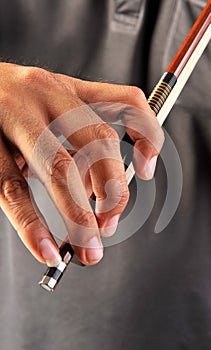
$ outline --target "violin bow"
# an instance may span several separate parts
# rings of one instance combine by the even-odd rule
[[[198,61],[202,55],[210,40],[211,36],[211,0],[209,0],[202,11],[186,38],[158,83],[155,87],[150,96],[148,102],[151,108],[155,113],[161,126],[167,117],[191,74]],[[68,265],[71,261],[84,266],[75,258],[74,251],[69,241],[67,236],[61,245],[59,250],[62,260],[58,266],[52,267],[48,267],[41,280],[39,283],[45,290],[53,292],[61,279]],[[131,162],[126,171],[126,175],[127,183],[129,184],[134,176],[135,172],[132,162]]]

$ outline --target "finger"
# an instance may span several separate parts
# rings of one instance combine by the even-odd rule
[[[55,137],[47,132],[46,134],[42,135],[42,140],[36,145],[34,154],[35,156],[35,163],[39,161],[39,167],[42,166],[40,170],[39,174],[62,215],[70,237],[70,241],[79,259],[86,264],[93,264],[99,261],[102,257],[103,252],[97,221],[89,202],[84,185],[82,181],[76,164],[73,158],[68,153],[59,143]],[[45,165],[41,163],[41,159],[45,159]],[[52,157],[52,152],[54,152],[53,160]]]
[[[32,201],[26,180],[24,179],[7,149],[1,137],[0,138],[0,147],[1,151],[0,164],[0,203],[1,207],[18,233],[23,242],[35,257],[41,262],[46,263],[50,266],[56,266],[61,261],[58,246],[38,214],[38,208],[35,212],[35,205]]]
[[[133,164],[136,172],[139,177],[145,180],[152,179],[155,169],[157,157],[162,147],[164,140],[164,134],[158,122],[157,118],[151,116],[143,110],[128,105],[112,103],[101,103],[99,104],[91,105],[92,110],[93,110],[102,117],[102,119],[112,123],[115,128],[118,126],[120,127],[118,131],[121,138],[124,134],[122,131],[122,126],[124,126],[128,134],[135,145],[133,159]],[[124,138],[121,142],[127,142]]]
[[[64,148],[59,141],[43,123],[37,121],[33,128],[33,132],[31,132],[31,121],[34,117],[28,117],[28,122],[26,117],[21,129],[21,135],[17,135],[13,140],[13,133],[8,133],[11,139],[22,153],[27,162],[28,166],[32,169],[44,184],[50,195],[56,205],[62,216],[70,236],[70,242],[73,246],[78,247],[77,251],[78,257],[84,264],[94,264],[102,258],[103,252],[97,221],[89,202],[76,165],[73,159]]]
[[[80,176],[83,181],[83,182],[87,195],[88,198],[92,199],[94,195],[92,186],[91,177],[89,169],[89,166],[86,158],[81,156],[78,157],[75,151],[70,152],[70,151],[67,152],[73,157],[79,172]]]
[[[106,236],[112,235],[116,230],[120,216],[124,209],[127,203],[129,195],[124,168],[119,148],[119,140],[112,130],[113,138],[105,132],[108,131],[108,125],[102,133],[98,140],[92,142],[86,146],[79,152],[87,155],[89,168],[93,191],[96,197],[96,205],[95,210],[101,231],[101,235]]]
[[[102,101],[114,103],[110,106],[107,102],[105,105],[96,107],[96,111],[100,110],[100,114],[104,121],[109,122],[115,121],[114,115],[118,117],[121,113],[121,120],[126,128],[127,133],[135,143],[133,162],[136,173],[141,178],[147,180],[152,178],[154,173],[157,159],[157,157],[162,147],[164,140],[164,135],[154,113],[151,109],[142,90],[137,87],[131,86],[117,85],[105,83],[99,83],[83,81],[79,79],[74,79],[63,75],[59,75],[59,78],[70,86],[74,87],[76,94],[84,101],[88,103],[101,103]]]
[[[61,133],[67,138],[70,143],[77,151],[77,155],[87,159],[88,169],[90,173],[93,191],[96,197],[96,212],[99,226],[103,235],[110,235],[115,232],[118,222],[119,217],[124,209],[128,200],[128,190],[124,168],[120,152],[119,138],[115,131],[109,125],[105,123],[86,105],[82,105],[79,107],[62,114],[63,110],[67,110],[67,105],[61,104],[60,117],[54,120]],[[59,107],[57,104],[57,114]]]
[[[110,102],[121,103],[126,105],[130,105],[136,108],[143,109],[147,112],[153,117],[155,116],[154,112],[153,112],[148,104],[145,96],[142,90],[135,86],[122,85],[116,84],[112,84],[101,82],[93,82],[77,79],[64,75],[60,74],[56,74],[59,80],[60,80],[69,86],[69,87],[80,99],[86,103]]]
[[[150,118],[147,112],[146,114],[143,110],[139,110],[134,108],[127,108],[124,112],[123,118],[123,122],[126,127],[126,131],[132,140],[135,144],[134,149],[133,160],[133,164],[136,172],[139,177],[145,180],[148,180],[152,178],[154,174],[157,160],[157,157],[160,152],[164,142],[164,135],[162,130],[156,118]]]
[[[97,83],[85,82],[85,84],[80,80],[76,80],[75,84],[75,88],[81,99],[85,99],[90,103],[100,102],[104,101],[116,103],[116,107],[112,107],[116,116],[121,115],[121,121],[126,128],[127,133],[135,144],[134,149],[133,164],[136,172],[139,177],[145,180],[149,180],[153,177],[156,165],[158,155],[164,142],[164,134],[153,112],[148,104],[145,96],[140,88],[101,83]],[[112,111],[109,107],[109,117],[111,120]],[[103,115],[106,115],[105,111],[109,106],[106,105]],[[109,121],[108,117],[106,120]]]
[[[50,106],[48,112],[54,122],[56,119],[58,129],[70,142],[76,150],[82,149],[85,146],[97,140],[103,139],[116,140],[118,138],[114,130],[107,125],[72,92],[71,88],[64,89],[64,82],[59,82],[61,83],[57,89],[55,95],[53,90],[51,88],[51,96],[46,95],[46,105]],[[94,187],[96,191],[96,202],[102,205],[97,205],[97,209],[100,207],[100,212],[97,211],[98,223],[101,227],[107,223],[109,223],[111,218],[115,217],[115,221],[116,223],[117,214],[120,215],[127,202],[128,196],[128,191],[124,169],[119,148],[119,142],[113,146],[107,146],[108,142],[105,142],[105,146],[100,146],[97,150],[97,157],[100,157],[98,166],[91,166],[90,161],[90,153],[87,154],[89,163],[93,189]],[[103,208],[102,203],[106,203],[107,191],[101,187],[108,182],[109,196],[111,202],[117,205],[113,205],[112,209],[101,212]],[[112,166],[105,159],[110,154],[110,150],[114,154]],[[113,179],[113,169],[116,168],[115,176]],[[105,171],[101,171],[101,166]],[[101,176],[105,179],[102,181]],[[72,108],[80,106],[80,108]],[[102,152],[103,148],[106,152]],[[86,201],[83,203],[87,205]],[[62,93],[62,100],[61,97],[61,91]]]
[[[92,189],[96,197],[96,203],[95,210],[102,235],[110,236],[115,232],[120,216],[126,206],[128,199],[128,187],[126,181],[124,168],[119,149],[119,140],[102,138],[103,139],[96,140],[85,146],[75,154],[75,159],[78,164],[77,157],[82,159],[81,154],[87,158],[87,166],[86,170],[90,175]],[[85,174],[81,172],[81,176],[84,183],[86,183]],[[83,167],[85,163],[83,162]]]

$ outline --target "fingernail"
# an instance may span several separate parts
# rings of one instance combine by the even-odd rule
[[[42,240],[40,244],[40,250],[42,257],[46,260],[46,264],[50,267],[57,266],[61,261],[61,257],[58,251],[50,239],[46,238]]]
[[[112,236],[115,232],[117,228],[120,216],[121,215],[117,215],[113,217],[112,217],[108,222],[105,227],[101,229],[101,234],[104,236]]]
[[[157,161],[157,156],[155,156],[149,160],[146,164],[145,171],[147,180],[148,179],[152,179],[154,175]]]
[[[102,247],[99,242],[98,238],[95,236],[93,237],[92,237],[88,243],[86,250],[86,257],[87,261],[98,261],[102,258],[103,254],[103,250]]]

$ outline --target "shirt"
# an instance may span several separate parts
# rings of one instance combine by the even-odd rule
[[[176,146],[181,162],[183,178],[182,194],[176,213],[165,229],[159,234],[153,233],[164,202],[167,188],[165,166],[159,159],[155,177],[156,195],[154,205],[148,219],[130,238],[119,244],[106,248],[104,259],[96,266],[82,268],[76,265],[70,265],[55,293],[50,295],[36,284],[44,271],[43,266],[36,261],[24,247],[4,215],[0,214],[0,269],[1,273],[0,314],[1,325],[0,330],[1,348],[9,350],[48,350],[52,349],[71,350],[82,349],[125,350],[209,350],[211,346],[211,281],[210,188],[210,93],[211,89],[210,68],[210,44],[177,101],[164,126]],[[198,0],[164,0],[155,2],[142,0],[125,1],[121,0],[65,0],[61,1],[47,0],[2,0],[0,15],[0,48],[2,61],[9,61],[21,64],[34,65],[89,80],[139,85],[148,95],[167,67],[206,2]],[[147,194],[148,183],[139,182],[142,191]],[[139,227],[139,216],[134,219]],[[135,191],[135,184],[130,191]]]

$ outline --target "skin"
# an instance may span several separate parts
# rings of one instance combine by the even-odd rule
[[[0,118],[0,203],[1,207],[28,249],[40,262],[52,265],[58,263],[59,259],[58,247],[41,216],[32,204],[26,179],[28,167],[35,146],[41,135],[49,124],[65,113],[85,104],[102,102],[102,101],[127,104],[143,112],[147,117],[145,123],[151,134],[150,141],[144,137],[138,129],[134,130],[133,122],[128,118],[125,122],[126,128],[129,135],[135,143],[134,164],[137,175],[144,179],[150,179],[153,175],[156,158],[162,146],[164,138],[154,114],[151,110],[141,89],[136,87],[84,81],[60,74],[55,74],[36,67],[27,67],[5,63],[0,63],[0,75],[1,79],[0,96],[1,113]],[[40,143],[32,164],[36,174],[43,183],[63,216],[68,232],[71,236],[75,253],[83,263],[89,265],[97,263],[103,257],[103,250],[100,235],[111,235],[115,231],[119,218],[127,203],[129,196],[124,167],[120,154],[118,134],[95,113],[85,114],[74,119],[77,123],[86,125],[72,134],[68,139],[77,151],[99,140],[105,141],[97,147],[97,156],[99,160],[88,166],[89,170],[83,182],[81,177],[86,161],[89,163],[89,155],[93,154],[94,148],[86,154],[87,160],[74,156],[75,152],[69,152],[59,143],[55,135],[50,130],[46,134],[43,143]],[[92,212],[89,201],[89,196],[94,193],[96,197],[96,213]],[[47,157],[55,145],[58,145],[58,151],[52,161]],[[105,184],[109,184],[109,197],[114,204],[108,210],[106,200],[108,196]],[[114,158],[106,158],[105,154],[112,154]],[[61,133],[66,126],[61,124]],[[87,125],[91,119],[91,125]]]

